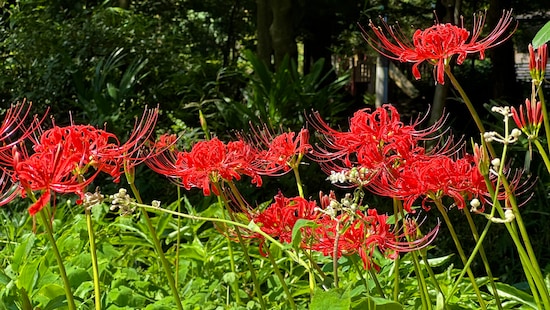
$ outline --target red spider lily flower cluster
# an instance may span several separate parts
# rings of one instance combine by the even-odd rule
[[[404,209],[411,212],[414,203],[420,199],[422,207],[426,210],[430,209],[429,201],[440,200],[444,197],[450,197],[459,209],[466,207],[466,200],[478,199],[484,202],[488,201],[488,193],[484,177],[480,173],[473,156],[467,155],[461,158],[455,158],[451,156],[431,155],[429,156],[419,156],[405,164],[393,170],[390,177],[379,181],[375,189],[376,193],[403,200]]]
[[[252,178],[252,183],[258,186],[262,185],[261,175],[278,176],[286,173],[299,163],[304,154],[311,150],[309,143],[309,133],[305,128],[297,133],[291,132],[283,133],[275,136],[265,129],[261,131],[256,131],[254,137],[246,137],[242,135],[235,141],[225,143],[216,138],[210,140],[197,142],[189,152],[177,150],[174,146],[167,148],[150,157],[146,163],[153,171],[170,178],[177,184],[182,186],[188,190],[195,187],[203,190],[203,194],[207,196],[212,192],[216,195],[220,194],[217,187],[212,185],[222,181],[230,182],[241,179],[241,175],[246,175]],[[155,147],[173,145],[174,137],[165,135],[160,137]]]
[[[390,35],[385,34],[383,29],[375,25],[371,21],[369,25],[378,39],[379,43],[374,42],[374,38],[363,29],[363,36],[371,46],[384,56],[402,62],[413,62],[412,72],[417,80],[421,77],[418,67],[422,62],[427,61],[434,65],[434,76],[437,83],[444,84],[444,72],[454,54],[458,56],[457,63],[461,64],[466,58],[468,54],[479,53],[483,60],[485,50],[498,45],[510,37],[513,31],[505,35],[513,21],[510,11],[504,13],[496,26],[488,36],[483,39],[479,38],[485,22],[485,15],[474,15],[473,28],[471,32],[465,29],[463,25],[457,26],[448,23],[444,24],[438,23],[431,27],[423,30],[418,29],[413,35],[412,41],[408,39],[400,30],[383,22],[384,30]]]
[[[404,208],[411,213],[413,204],[420,199],[424,208],[429,209],[427,202],[449,196],[460,209],[466,206],[466,199],[478,198],[483,201],[487,190],[484,179],[477,168],[473,156],[467,155],[458,158],[459,146],[453,146],[448,142],[438,148],[426,149],[423,144],[425,140],[435,137],[441,123],[424,130],[416,130],[416,124],[406,125],[401,122],[397,110],[388,104],[371,112],[369,109],[359,111],[350,120],[349,131],[341,132],[331,128],[317,116],[312,120],[314,125],[323,135],[324,144],[312,152],[312,156],[323,164],[326,172],[339,174],[343,177],[332,181],[357,183],[376,194],[400,199],[404,201]],[[354,182],[357,178],[361,182]]]
[[[548,56],[547,49],[547,44],[542,45],[535,51],[532,45],[530,43],[528,47],[530,58],[529,66],[530,74],[533,80],[540,83],[544,80]]]
[[[166,176],[172,179],[178,184],[189,190],[193,187],[202,189],[205,196],[209,196],[212,192],[216,195],[220,194],[216,186],[211,186],[223,181],[227,181],[240,180],[241,175],[249,175],[252,179],[252,183],[261,186],[262,180],[259,174],[254,169],[251,163],[256,159],[256,152],[250,145],[241,140],[225,143],[216,138],[206,141],[202,141],[195,143],[190,152],[184,151],[180,151],[174,148],[168,149],[149,158],[146,163],[153,171]]]
[[[527,98],[524,105],[519,106],[519,111],[514,107],[511,108],[512,117],[519,129],[527,135],[529,139],[533,139],[537,137],[543,121],[543,117],[541,101],[533,102]]]
[[[271,133],[267,126],[260,130],[254,130],[252,137],[246,137],[242,134],[240,139],[247,140],[257,150],[257,157],[254,163],[255,169],[260,175],[275,176],[279,176],[285,174],[291,170],[298,167],[304,155],[311,152],[312,147],[309,143],[310,134],[308,130],[304,128],[297,133],[293,132],[284,132],[277,135]]]
[[[413,224],[409,225],[407,236],[413,241],[400,241],[406,237],[404,233],[396,233],[388,223],[388,216],[379,214],[375,209],[368,209],[364,212],[357,210],[350,214],[343,212],[333,215],[329,214],[318,207],[316,202],[299,197],[288,198],[279,193],[272,204],[262,212],[249,214],[250,218],[256,223],[262,231],[284,243],[290,244],[292,240],[292,232],[297,221],[301,219],[313,221],[315,225],[301,228],[302,241],[299,246],[305,249],[319,252],[326,256],[349,256],[357,253],[362,259],[365,269],[378,268],[372,257],[376,249],[389,258],[396,258],[398,253],[419,249],[429,244],[437,233],[437,229],[432,230],[429,234],[417,239],[415,234],[417,230]],[[261,240],[260,251],[264,253],[262,245],[264,241],[263,237],[258,233],[244,235],[249,238],[256,238]],[[332,200],[325,196],[321,200]]]
[[[73,125],[62,127],[56,126],[43,132],[35,131],[37,138],[29,138],[32,145],[32,153],[28,150],[24,143],[14,145],[11,151],[11,156],[4,155],[4,161],[12,161],[5,170],[11,177],[12,182],[17,185],[19,194],[23,197],[30,195],[34,198],[35,192],[40,192],[40,196],[29,208],[30,215],[34,215],[49,203],[52,192],[64,194],[69,193],[76,194],[83,198],[85,189],[96,177],[101,171],[109,173],[117,182],[125,167],[128,168],[145,159],[139,156],[140,147],[150,135],[157,118],[158,109],[146,109],[143,117],[133,130],[128,141],[122,145],[114,134],[88,125]]]

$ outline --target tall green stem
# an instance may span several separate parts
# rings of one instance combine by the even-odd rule
[[[410,255],[412,259],[414,268],[418,282],[419,289],[420,291],[420,295],[423,309],[432,309],[432,305],[429,294],[427,290],[427,284],[423,273],[420,266],[417,255],[418,250],[416,250],[409,253],[412,255]]]
[[[271,252],[272,251],[268,251],[268,257],[271,263],[275,273],[279,280],[287,297],[287,299],[292,309],[297,309],[297,308],[291,293],[288,287],[282,274],[281,273],[277,263]]]
[[[302,198],[304,198],[303,185],[301,181],[300,175],[299,173],[298,164],[297,164],[292,167],[292,168],[295,177],[299,195]]]
[[[546,167],[548,172],[550,173],[550,161],[546,152],[546,151],[538,139],[534,139],[534,143],[541,156]],[[549,138],[548,140],[550,140]]]
[[[481,257],[490,282],[491,288],[493,289],[493,293],[498,309],[502,309],[502,307],[500,299],[494,280],[486,254],[484,250],[483,243],[483,239],[481,239],[474,222],[473,221],[472,217],[468,208],[464,208],[464,213],[466,217],[472,233],[476,242],[476,248],[479,248],[479,252]],[[488,225],[492,222],[489,221],[487,225]],[[470,256],[473,257],[473,255]]]
[[[142,214],[154,245],[156,252],[159,257],[164,270],[175,301],[176,305],[179,310],[183,310],[182,304],[174,279],[170,265],[166,258],[155,229],[147,212],[147,210],[143,210]],[[141,197],[138,190],[133,182],[129,182],[132,191],[138,203],[143,204]]]
[[[95,310],[101,310],[101,297],[100,293],[99,272],[97,258],[95,239],[93,227],[93,223],[90,210],[87,206],[85,209],[85,214],[88,234],[90,246],[90,252],[92,265],[94,292]]]
[[[60,275],[62,279],[67,300],[69,310],[76,310],[75,304],[69,281],[64,267],[63,260],[57,247],[55,239],[53,235],[52,227],[50,226],[50,222],[46,213],[46,208],[42,208],[39,212],[41,220],[46,230],[46,235],[52,247],[58,266]]]
[[[235,275],[236,273],[235,260],[233,251],[232,246],[232,242],[229,238],[225,238],[227,239],[228,252],[230,261],[230,266],[231,270]],[[235,298],[237,303],[240,304],[239,286],[238,277],[236,277],[234,282],[233,283],[233,289],[235,292]],[[220,196],[218,196],[218,202],[222,207],[223,203],[223,202]],[[228,230],[226,226],[223,226],[224,231],[228,236]],[[224,220],[226,218],[225,213],[222,212]]]
[[[539,97],[541,104],[543,116],[543,121],[545,130],[546,138],[548,146],[548,150],[550,150],[550,120],[548,116],[548,111],[545,102],[543,88],[539,85],[537,89],[537,93]],[[550,170],[547,171],[550,173]]]
[[[445,208],[439,199],[433,199],[444,220],[454,242],[460,257],[467,272],[473,288],[476,294],[481,308],[486,309],[485,301],[483,299],[473,273],[470,267],[466,267],[467,259],[458,237],[456,233]]]
[[[254,288],[262,309],[266,310],[267,308],[260,286],[257,276],[248,251],[248,248],[243,239],[241,234],[240,229],[236,228],[235,230],[239,243],[241,246],[252,280],[254,284]],[[221,187],[218,183],[214,183],[221,197],[225,207],[229,214],[231,220],[234,222],[236,221],[232,210],[227,198],[224,193]],[[239,193],[233,182],[228,182],[229,186],[232,191],[234,196],[238,199],[241,208],[245,209],[246,207]]]

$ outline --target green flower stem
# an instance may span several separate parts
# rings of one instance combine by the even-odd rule
[[[546,151],[538,139],[533,139],[534,143],[541,156],[546,167],[548,172],[550,173],[550,161],[547,153],[546,152]],[[548,139],[549,140],[550,142],[550,139]]]
[[[486,309],[485,301],[483,299],[481,293],[477,284],[475,280],[475,277],[469,266],[467,268],[466,265],[467,261],[466,256],[461,244],[448,215],[440,199],[434,199],[435,204],[442,215],[449,231],[454,242],[460,257],[464,265],[464,268],[467,270],[468,276],[472,284],[472,286],[477,296],[479,302],[482,309]]]
[[[277,263],[272,254],[271,251],[267,251],[268,257],[273,267],[275,274],[276,274],[287,297],[287,299],[292,309],[296,310],[297,308],[292,295],[288,287],[282,274],[281,273]]]
[[[95,239],[93,227],[93,223],[90,210],[89,208],[85,208],[85,214],[89,239],[90,247],[90,252],[92,264],[93,282],[94,287],[94,291],[95,309],[100,310],[101,308],[100,281],[99,283],[99,273],[97,257]]]
[[[470,113],[480,133],[483,134],[485,133],[485,129],[481,120],[471,101],[462,87],[458,81],[452,73],[450,66],[445,66],[445,72],[449,78],[454,87],[459,93]],[[494,157],[496,153],[495,153],[494,149],[491,144],[492,143],[487,143],[487,147],[489,151],[490,155]]]
[[[180,234],[181,224],[181,219],[179,216],[177,219],[177,230],[176,245],[175,256],[176,254],[175,264],[174,281],[176,289],[178,289],[179,275],[179,266],[180,250],[181,238]],[[177,211],[180,212],[181,208],[181,191],[179,185],[177,188]]]
[[[517,228],[513,225],[513,221],[508,223],[504,223],[513,241],[518,253],[528,283],[538,308],[542,308],[541,302],[539,296],[540,284],[544,285],[544,281],[537,280],[533,277],[534,271],[529,258],[519,238]],[[490,219],[494,216],[495,209],[503,219],[505,216],[504,212],[497,197],[498,197],[498,193],[495,189],[500,187],[501,178],[506,185],[506,179],[501,177],[502,175],[502,167],[499,171],[496,187],[493,189],[492,183],[488,176],[484,175],[485,180],[489,193],[493,200],[493,209],[491,210]],[[510,195],[508,196],[513,197],[509,188],[505,185]],[[514,214],[519,213],[515,209]]]
[[[464,208],[464,213],[466,217],[472,233],[476,242],[476,245],[474,249],[478,248],[481,257],[488,277],[490,282],[491,287],[493,290],[496,304],[498,309],[502,310],[502,307],[499,295],[498,294],[492,273],[483,245],[483,239],[481,239],[469,210],[468,208]],[[469,258],[472,258],[476,254],[472,253]],[[489,220],[486,226],[490,226],[490,222]],[[488,227],[485,228],[488,230]]]
[[[359,277],[365,288],[365,292],[370,295],[370,292],[367,281],[366,280],[364,276],[363,278],[363,271],[365,270],[361,270],[357,262],[357,258],[353,255],[349,256],[353,266],[357,272],[357,274]]]
[[[333,258],[332,256],[333,262],[333,271],[334,283],[335,289],[339,287],[338,266],[338,254],[337,256],[338,250],[338,245],[340,237],[340,222],[338,219],[336,222],[336,230],[335,228],[336,233],[335,240],[333,248]]]
[[[236,267],[234,255],[232,247],[232,241],[228,238],[226,238],[227,242],[228,249],[230,261],[230,267],[232,272],[236,274],[237,274],[236,269]],[[239,285],[238,278],[235,278],[235,280],[233,283],[233,290],[235,291],[236,295],[235,299],[238,304],[242,303],[240,298],[239,291]],[[223,228],[225,233],[228,237],[229,233],[227,227],[224,224]],[[223,205],[223,203],[220,196],[217,196],[219,205]],[[223,218],[225,219],[225,213],[221,213],[223,214]],[[182,218],[178,215],[178,219]]]
[[[481,235],[468,259],[464,267],[455,282],[455,283],[449,292],[449,296],[453,296],[457,289],[462,279],[466,273],[467,268],[469,268],[481,246],[482,242],[487,234],[491,225],[492,221],[488,221]],[[499,304],[498,302],[499,308],[501,308],[500,302]],[[496,290],[495,293],[496,295]]]
[[[141,212],[145,220],[146,225],[150,233],[156,252],[159,257],[164,270],[176,304],[178,309],[183,310],[182,304],[175,282],[169,263],[166,258],[163,251],[155,229],[147,212],[145,209],[144,212]],[[138,190],[133,182],[129,182],[131,189],[135,196],[135,197],[139,204],[143,203]]]
[[[42,208],[39,212],[41,219],[46,230],[46,235],[52,247],[58,266],[60,275],[62,279],[67,300],[69,310],[76,310],[76,307],[68,278],[64,267],[63,260],[57,247],[55,239],[53,235],[52,228],[48,219],[46,208]]]
[[[298,156],[298,160],[297,158],[296,163],[291,166],[294,173],[299,194],[300,198],[304,198],[303,186],[299,172],[299,163],[300,163],[303,156],[303,154],[301,154]]]
[[[432,303],[428,291],[427,284],[418,259],[418,250],[416,250],[411,252],[411,255],[415,272],[417,278],[419,290],[420,290],[420,294],[422,305],[422,309],[428,309],[426,310],[432,309]]]
[[[548,110],[545,103],[543,88],[539,85],[538,90],[537,88],[537,93],[539,97],[541,104],[543,116],[543,122],[546,136],[547,144],[547,149],[550,150],[550,120],[548,116]],[[550,169],[548,171],[550,174]],[[548,165],[547,168],[548,170]]]
[[[371,269],[368,270],[368,271],[371,276],[377,290],[380,296],[380,297],[385,298],[385,295],[381,285],[379,281],[378,282],[377,274]]]
[[[444,309],[449,309],[448,304],[447,306],[445,295],[442,290],[437,279],[435,274],[429,263],[425,250],[419,250],[419,252],[422,258],[422,260],[433,284],[439,294],[443,297],[444,301],[443,305]]]
[[[248,251],[248,248],[243,239],[239,228],[235,230],[239,243],[241,246],[252,280],[254,284],[254,289],[259,300],[261,308],[264,310],[268,309],[267,308],[260,286],[253,264]],[[234,222],[236,222],[233,212],[227,198],[224,193],[221,187],[218,183],[214,183],[222,199],[224,205],[229,214],[230,218]],[[242,199],[238,191],[233,182],[228,182],[229,186],[232,191],[234,196],[238,198]],[[240,206],[244,211],[245,206],[243,201],[239,200]]]
[[[393,264],[394,272],[394,279],[393,296],[393,300],[397,303],[399,299],[400,287],[400,276],[399,272],[400,256],[398,255]]]
[[[393,301],[398,302],[400,290],[400,278],[399,269],[400,257],[398,254],[393,264],[394,272],[394,276]],[[404,217],[404,213],[403,209],[402,202],[396,198],[393,198],[393,207],[396,226],[395,228],[398,232],[401,227],[397,226]],[[400,215],[400,219],[396,218]]]
[[[543,302],[545,309],[550,309],[550,297],[549,293],[548,288],[545,283],[544,277],[535,254],[527,231],[524,224],[514,195],[511,194],[512,190],[509,186],[505,179],[503,182],[506,191],[510,193],[509,198],[510,204],[512,207],[513,212],[515,216],[515,221],[519,229],[519,230],[527,256],[528,261],[526,262],[528,266],[532,268],[531,271],[534,281],[537,286]]]

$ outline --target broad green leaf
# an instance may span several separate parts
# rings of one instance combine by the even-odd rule
[[[550,21],[548,21],[537,33],[533,39],[532,42],[533,48],[537,49],[538,48],[547,42],[550,41]]]
[[[527,293],[507,284],[497,282],[495,283],[499,296],[513,300],[525,305],[532,307],[533,309],[537,309],[537,306],[535,302],[533,297]],[[488,286],[489,291],[492,292],[492,287]]]
[[[297,248],[299,247],[302,240],[301,229],[301,228],[306,227],[310,227],[314,228],[317,224],[314,221],[302,219],[298,219],[300,220],[297,220],[293,228],[292,233],[292,243],[293,247]]]
[[[373,301],[374,303],[374,308],[372,309],[381,310],[403,310],[403,306],[400,304],[396,302],[389,300],[383,298],[370,296],[369,299]]]
[[[319,289],[315,290],[310,306],[310,310],[324,310],[328,309],[335,310],[346,310],[350,309],[351,304],[351,300],[349,290],[341,288],[337,288],[335,289],[331,289],[327,291]]]
[[[21,237],[24,241],[17,246],[14,252],[14,254],[12,262],[12,266],[13,270],[18,270],[21,263],[25,262],[34,244],[35,240],[35,235],[31,233],[30,233],[25,236]]]
[[[55,298],[59,296],[65,296],[65,291],[63,287],[57,284],[48,284],[39,289],[39,294],[40,294],[50,299],[50,300]]]
[[[34,286],[38,278],[38,272],[39,258],[34,260],[26,263],[20,270],[19,276],[16,282],[19,288],[24,288],[28,292],[32,292]]]
[[[428,263],[430,267],[439,267],[445,265],[450,261],[453,256],[453,254],[452,254],[450,255],[449,255],[441,257],[428,259]],[[425,261],[423,259],[420,263],[421,265],[425,265]]]

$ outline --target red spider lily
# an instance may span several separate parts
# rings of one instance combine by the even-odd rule
[[[410,125],[405,125],[400,119],[400,115],[392,105],[385,105],[373,111],[365,109],[356,112],[349,122],[349,130],[344,132],[333,129],[321,119],[318,113],[314,114],[310,122],[322,135],[323,147],[319,147],[312,152],[311,156],[315,160],[320,162],[326,172],[334,171],[338,172],[353,167],[363,167],[374,176],[382,172],[388,167],[396,166],[412,157],[427,152],[419,143],[437,137],[436,133],[442,125],[443,120],[424,130],[415,129],[420,120]],[[440,152],[445,151],[441,148]]]
[[[0,206],[1,206],[5,205],[13,200],[19,194],[16,187],[13,183],[11,179],[11,173],[6,170],[7,169],[0,169],[1,170],[0,183]]]
[[[315,201],[309,201],[300,197],[288,198],[284,197],[281,193],[274,197],[275,201],[266,209],[259,213],[253,214],[249,214],[249,218],[262,228],[260,229],[271,236],[276,237],[282,242],[290,244],[292,241],[292,233],[294,226],[299,219],[314,220],[318,218],[321,214],[317,211],[317,205]],[[257,233],[249,235],[244,235],[249,238],[257,238],[261,240],[259,248],[262,254],[266,254],[263,250],[263,244],[265,240]]]
[[[484,58],[485,50],[501,43],[510,37],[513,31],[505,35],[513,20],[510,11],[506,11],[503,15],[494,29],[488,36],[482,39],[479,38],[485,22],[485,14],[475,15],[471,33],[464,28],[463,24],[459,27],[448,23],[444,24],[438,23],[428,29],[416,31],[413,35],[412,41],[407,39],[405,35],[398,29],[383,22],[384,28],[389,35],[385,34],[383,29],[374,25],[371,20],[369,25],[379,40],[379,46],[375,43],[373,38],[363,29],[363,36],[371,46],[383,55],[391,59],[414,63],[412,70],[416,80],[421,77],[418,67],[422,62],[427,61],[434,65],[434,75],[437,83],[444,84],[444,75],[445,67],[449,65],[452,56],[458,55],[457,63],[461,64],[470,53],[480,53],[480,59]]]
[[[55,127],[44,132],[33,146],[34,153],[30,155],[24,147],[13,147],[13,172],[12,177],[14,181],[18,182],[22,198],[35,191],[41,191],[42,195],[29,209],[31,216],[41,210],[48,202],[52,191],[59,193],[73,193],[82,197],[85,189],[105,166],[98,154],[100,150],[110,143],[111,138],[117,140],[114,135],[90,126],[82,125],[74,125],[65,127]],[[89,172],[91,167],[95,167],[95,171]]]
[[[299,165],[303,155],[309,153],[312,148],[309,142],[309,131],[303,128],[299,133],[291,132],[287,132],[276,135],[272,134],[266,127],[262,130],[255,130],[250,144],[257,148],[258,155],[254,163],[255,168],[258,173],[262,175],[281,176]],[[244,140],[245,137],[240,138]]]
[[[29,116],[32,104],[24,101],[23,103],[19,103],[10,107],[5,114],[0,125],[0,151],[8,150],[14,145],[18,144],[21,140],[26,138],[32,133],[36,126],[38,121],[36,117],[32,122],[32,126],[25,127],[26,120]],[[17,138],[15,134],[20,130],[20,134]]]
[[[190,152],[181,151],[168,149],[161,153],[152,155],[146,160],[146,164],[154,171],[173,179],[177,183],[187,189],[194,187],[201,188],[206,196],[210,195],[212,190],[216,196],[220,194],[215,187],[211,187],[212,183],[216,183],[220,181],[227,181],[240,180],[242,174],[252,177],[252,183],[261,186],[262,181],[260,176],[254,169],[251,164],[255,160],[257,155],[253,148],[242,140],[231,142],[225,144],[216,137],[211,140],[205,141],[201,141],[195,144]]]
[[[0,124],[0,163],[5,166],[11,166],[12,162],[11,155],[11,148],[30,136],[42,121],[46,115],[40,120],[36,115],[32,120],[28,120],[32,104],[25,101],[24,102],[13,105],[7,110]]]
[[[528,47],[530,57],[529,68],[531,77],[534,81],[541,82],[544,80],[548,56],[547,51],[547,44],[541,45],[535,52],[533,47],[530,43]]]
[[[378,194],[397,198],[404,201],[404,209],[408,212],[412,212],[412,206],[418,199],[422,199],[422,207],[426,210],[430,210],[429,201],[449,196],[460,210],[466,206],[466,199],[470,200],[476,198],[484,201],[488,193],[485,180],[477,167],[473,156],[468,155],[455,159],[449,156],[439,155],[431,156],[419,156],[396,169],[385,179],[379,181],[370,188]]]
[[[108,173],[114,178],[114,182],[118,182],[122,174],[126,171],[128,177],[133,179],[134,167],[145,161],[150,156],[155,152],[163,151],[158,144],[154,152],[149,152],[148,144],[158,117],[158,107],[150,110],[146,107],[142,116],[135,124],[134,128],[126,142],[122,144],[117,140],[113,140],[102,148],[98,149],[98,156],[101,160],[103,164],[102,168],[104,172]]]
[[[536,138],[540,129],[543,120],[543,116],[541,102],[539,101],[535,103],[530,101],[529,99],[525,99],[525,104],[520,106],[518,112],[515,107],[511,108],[512,117],[518,128],[522,130],[528,137],[530,139]]]
[[[376,209],[369,208],[366,212],[358,211],[352,216],[344,213],[339,215],[335,218],[331,218],[325,215],[315,222],[319,225],[310,230],[309,243],[305,242],[303,247],[320,252],[327,256],[333,256],[334,254],[338,257],[358,254],[362,260],[365,269],[379,269],[378,265],[373,261],[373,256],[376,250],[380,251],[386,258],[395,259],[400,252],[407,252],[420,249],[430,244],[437,234],[439,226],[426,235],[419,237],[418,229],[414,221],[406,220],[407,230],[403,233],[397,234],[388,223],[388,215],[378,214]],[[334,251],[337,242],[336,254]],[[403,241],[407,236],[409,240]],[[336,226],[336,221],[341,222]]]
[[[368,209],[366,214],[361,211],[357,211],[351,215],[343,212],[333,217],[322,211],[314,201],[309,201],[300,197],[286,198],[280,193],[275,197],[275,201],[265,210],[256,214],[249,214],[249,219],[254,221],[262,231],[284,243],[291,243],[293,229],[299,219],[305,219],[315,222],[314,227],[301,227],[302,238],[301,247],[320,252],[327,256],[337,256],[358,254],[364,262],[365,268],[378,267],[372,263],[372,256],[376,248],[390,258],[395,258],[398,252],[405,252],[418,249],[430,243],[437,232],[436,228],[426,236],[419,238],[411,232],[417,232],[416,228],[407,230],[407,236],[412,237],[412,241],[398,241],[404,238],[405,234],[396,234],[388,223],[388,215],[379,215],[375,209]],[[249,238],[257,238],[261,240],[260,249],[263,255],[262,247],[264,240],[259,233],[244,235]],[[323,196],[323,200],[333,199],[334,194]]]

